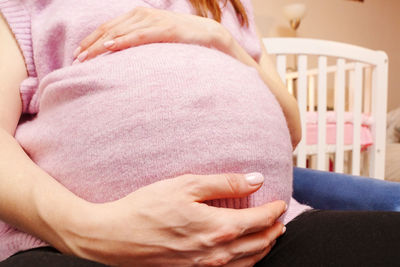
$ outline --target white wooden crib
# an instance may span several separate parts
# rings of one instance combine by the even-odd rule
[[[388,58],[386,53],[348,44],[324,40],[297,38],[264,38],[263,41],[269,54],[276,55],[276,61],[278,72],[291,93],[297,98],[300,111],[302,127],[302,139],[294,153],[295,164],[299,167],[307,167],[357,175],[363,175],[383,179],[384,175],[388,76]],[[312,123],[309,119],[315,117],[315,139],[313,143],[306,139],[311,137]],[[363,145],[364,136],[369,133],[372,141],[368,145]],[[328,143],[327,139],[334,137],[334,143]]]

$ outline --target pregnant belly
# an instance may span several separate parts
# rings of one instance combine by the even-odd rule
[[[34,119],[19,125],[15,136],[25,150],[36,163],[75,194],[90,201],[101,202],[111,201],[122,197],[145,185],[167,178],[172,178],[185,173],[206,174],[232,172],[245,173],[257,171],[264,174],[266,181],[260,190],[248,198],[233,200],[215,201],[213,205],[241,207],[253,206],[277,199],[289,201],[291,194],[292,173],[291,160],[291,148],[288,130],[279,104],[261,80],[255,70],[220,52],[198,46],[178,44],[154,44],[133,48],[103,56],[87,62],[58,70],[45,77],[40,84],[40,111]]]

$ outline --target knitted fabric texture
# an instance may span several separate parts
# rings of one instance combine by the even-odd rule
[[[257,171],[265,175],[265,182],[261,189],[247,198],[209,201],[212,206],[243,208],[260,205],[281,198],[289,204],[292,192],[292,148],[286,122],[278,102],[261,79],[256,70],[219,51],[197,45],[173,43],[154,43],[105,54],[83,63],[73,65],[73,52],[80,42],[100,25],[138,6],[143,6],[193,14],[194,10],[188,0],[88,0],[84,1],[72,0],[0,0],[0,9],[8,22],[23,52],[30,77],[21,84],[21,91],[24,113],[32,114],[32,118],[19,124],[15,137],[34,162],[76,195],[89,201],[100,203],[119,199],[143,186],[165,179],[188,173],[199,174],[210,174],[231,172],[246,173]],[[258,59],[261,53],[260,44],[255,33],[253,13],[250,0],[243,0],[250,22],[249,28],[241,27],[232,5],[221,6],[223,12],[222,23],[253,58]],[[0,261],[18,251],[45,245],[45,243],[0,221]],[[303,205],[291,211],[290,219],[305,209]]]

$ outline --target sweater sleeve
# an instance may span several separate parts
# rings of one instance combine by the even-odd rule
[[[38,86],[38,81],[34,62],[31,29],[31,18],[28,11],[20,0],[0,0],[0,11],[3,15],[12,31],[16,39],[23,54],[28,74],[28,78],[21,83],[20,90],[21,97],[23,108],[23,113],[36,113],[36,104],[31,103]]]

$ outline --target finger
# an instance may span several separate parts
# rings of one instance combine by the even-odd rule
[[[227,267],[251,267],[261,260],[266,256],[267,256],[272,249],[275,243],[275,242],[269,246],[261,253],[234,261],[224,266]]]
[[[271,227],[266,229],[266,230],[251,234],[245,236],[233,241],[227,245],[227,250],[231,252],[232,255],[235,255],[233,259],[234,260],[245,258],[259,254],[263,252],[274,243],[275,240],[285,232],[285,226],[281,223],[277,222]]]
[[[204,214],[211,214],[214,223],[216,224],[217,230],[211,237],[211,241],[216,240],[226,241],[230,241],[239,237],[265,230],[275,224],[279,217],[285,212],[286,206],[285,202],[280,200],[265,204],[261,206],[257,207],[242,209],[230,209],[213,207],[204,205],[202,206]]]
[[[276,223],[267,230],[246,236],[238,239],[231,242],[220,245],[212,249],[212,254],[205,258],[204,261],[199,263],[202,264],[215,266],[220,263],[227,263],[223,266],[253,266],[251,265],[243,265],[244,263],[253,264],[259,260],[267,254],[275,243],[276,238],[282,234],[282,230],[284,226],[280,223]]]
[[[115,39],[128,34],[132,31],[148,26],[148,22],[141,22],[134,24],[130,21],[126,21],[117,25],[102,36],[94,43],[86,49],[86,53],[83,60],[78,57],[79,61],[87,60],[91,59],[101,54],[109,51],[109,47],[113,45],[115,41]],[[125,47],[128,48],[134,45],[129,44]]]
[[[94,31],[80,42],[79,46],[74,52],[74,58],[76,58],[90,46],[94,43],[102,36],[112,28],[132,16],[131,12],[124,14],[108,22],[103,24],[100,26]]]
[[[113,51],[122,50],[134,46],[138,46],[151,43],[156,43],[168,41],[162,37],[162,32],[160,27],[155,26],[151,27],[138,27],[132,31],[128,34],[119,37],[114,39],[114,43],[107,48]]]
[[[283,215],[287,208],[287,204],[281,200],[268,203],[261,206],[245,209],[239,209],[231,210],[232,215],[231,219],[235,221],[239,226],[242,220],[243,235],[260,231],[265,229],[274,225],[277,220]]]
[[[126,49],[135,46],[137,46],[149,43],[157,42],[161,39],[159,35],[156,31],[159,29],[151,25],[148,21],[144,20],[128,26],[127,30],[125,34],[120,34],[102,45],[109,51],[116,51]]]
[[[264,176],[260,173],[255,172],[244,175],[242,174],[233,173],[206,175],[197,175],[189,174],[177,177],[179,189],[187,194],[192,201],[203,202],[207,200],[230,198],[238,198],[247,196],[259,189],[264,181]]]

